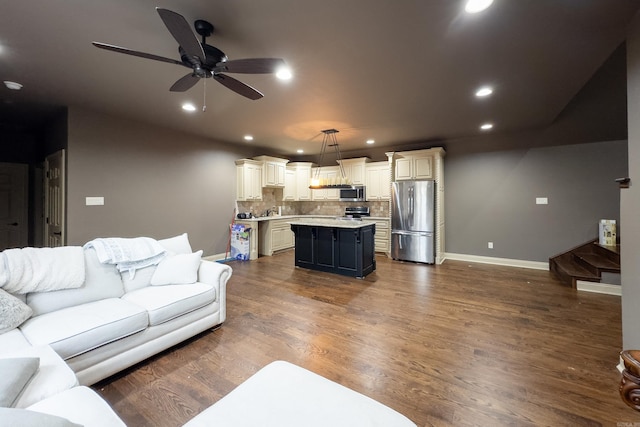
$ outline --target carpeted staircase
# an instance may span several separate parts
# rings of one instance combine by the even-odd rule
[[[561,281],[575,289],[577,285],[578,280],[594,282],[601,282],[603,272],[616,273],[620,273],[620,245],[612,246],[606,246],[598,244],[598,238],[584,244],[557,255],[549,259],[549,270],[555,274]]]

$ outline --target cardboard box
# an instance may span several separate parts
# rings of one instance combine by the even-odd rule
[[[599,227],[599,245],[614,246],[617,244],[616,227],[616,220],[600,220]]]
[[[231,231],[231,258],[238,260],[246,261],[250,259],[250,232],[251,228],[245,228],[245,226],[240,224],[233,224]]]

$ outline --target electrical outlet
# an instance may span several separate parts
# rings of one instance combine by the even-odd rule
[[[493,249],[493,242],[488,242],[488,247],[489,249]]]
[[[548,198],[546,197],[537,197],[536,200],[536,204],[540,205],[544,205],[548,204]]]

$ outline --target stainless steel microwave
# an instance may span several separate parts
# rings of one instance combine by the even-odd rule
[[[366,201],[366,190],[365,186],[361,185],[357,185],[349,188],[342,188],[338,191],[340,191],[339,201],[343,201],[362,202]]]

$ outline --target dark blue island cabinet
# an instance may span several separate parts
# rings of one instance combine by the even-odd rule
[[[374,244],[375,224],[367,221],[347,221],[327,219],[319,219],[315,220],[291,222],[291,228],[295,235],[295,265],[299,267],[360,278],[364,277],[376,269]]]

